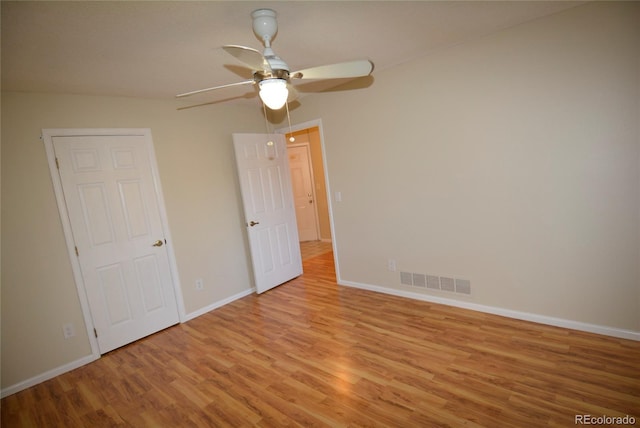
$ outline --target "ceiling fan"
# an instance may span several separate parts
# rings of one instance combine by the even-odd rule
[[[373,70],[373,63],[368,60],[359,60],[309,68],[292,72],[289,67],[271,48],[271,43],[278,30],[275,11],[270,9],[257,9],[250,14],[253,20],[253,30],[260,38],[265,46],[263,52],[247,47],[236,45],[224,45],[223,49],[250,68],[253,72],[253,78],[249,80],[197,90],[177,95],[175,97],[180,98],[228,87],[251,84],[259,86],[259,95],[265,106],[275,111],[281,108],[289,101],[296,98],[297,92],[290,82],[298,80],[352,78],[368,76]]]

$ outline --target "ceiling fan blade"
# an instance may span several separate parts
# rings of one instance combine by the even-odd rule
[[[268,62],[260,51],[252,48],[236,45],[226,45],[222,47],[226,52],[233,56],[251,68],[255,71],[258,70],[271,71],[271,68]]]
[[[287,102],[290,103],[294,101],[299,97],[299,93],[296,88],[292,85],[291,84],[287,84],[288,93]]]
[[[238,82],[224,85],[207,88],[188,92],[176,95],[176,98],[180,98],[201,93],[215,90],[230,87],[243,85],[248,84],[253,84],[256,82],[253,80],[245,80],[247,81]]]
[[[358,60],[354,61],[346,62],[309,68],[291,73],[291,78],[304,79],[322,79],[345,78],[351,78],[367,76],[372,72],[374,65],[370,60]]]

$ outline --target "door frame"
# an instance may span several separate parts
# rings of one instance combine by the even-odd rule
[[[326,156],[326,151],[324,134],[322,121],[320,118],[292,125],[285,128],[276,129],[274,132],[285,134],[315,127],[319,128],[320,143],[324,173],[325,186],[327,195],[328,211],[331,239],[336,277],[340,279],[340,272],[338,259],[337,236],[335,230],[334,218],[333,214],[334,210],[331,184],[329,177],[329,165]]]
[[[44,144],[55,196],[62,225],[69,259],[80,304],[93,357],[97,360],[101,356],[97,340],[93,332],[94,327],[83,278],[81,272],[80,264],[75,252],[75,243],[73,237],[72,228],[65,201],[61,179],[58,171],[53,142],[53,137],[88,136],[140,136],[144,137],[150,160],[154,188],[158,202],[158,207],[163,229],[168,245],[166,246],[169,260],[169,265],[177,306],[180,324],[186,321],[183,297],[178,272],[168,221],[153,143],[151,130],[147,128],[47,128],[42,130],[41,138]]]
[[[310,176],[312,195],[314,202],[313,207],[315,214],[315,224],[316,236],[319,240],[321,239],[320,230],[319,215],[317,207],[317,203],[315,181],[313,166],[311,156],[311,150],[310,143],[306,142],[301,143],[286,144],[287,151],[290,148],[294,148],[305,147],[307,152],[306,160],[308,167]]]

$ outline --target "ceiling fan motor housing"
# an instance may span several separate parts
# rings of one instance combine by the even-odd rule
[[[260,37],[264,44],[265,48],[263,52],[263,56],[268,62],[271,69],[275,71],[280,70],[290,71],[288,65],[278,56],[275,53],[271,47],[271,42],[275,36],[278,29],[276,17],[277,17],[277,13],[271,9],[259,9],[252,12],[251,15],[253,19],[253,29],[255,34]]]
[[[258,37],[265,42],[265,46],[269,47],[271,41],[276,35],[278,28],[276,17],[277,16],[276,12],[270,9],[259,9],[252,12],[251,15],[253,19],[253,28],[254,32]]]

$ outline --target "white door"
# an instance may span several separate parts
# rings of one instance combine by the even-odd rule
[[[288,154],[297,224],[298,232],[300,241],[313,241],[318,240],[318,224],[314,190],[310,152],[308,144],[300,145],[288,146]]]
[[[139,135],[55,136],[51,138],[82,277],[100,352],[102,354],[170,326],[179,322],[177,304],[159,208],[159,202],[152,169],[153,158],[148,147],[151,143],[150,136]]]
[[[301,258],[291,186],[290,173],[287,158],[286,143],[282,134],[233,134],[233,138],[251,255],[257,292],[261,293],[292,279],[302,274]]]

